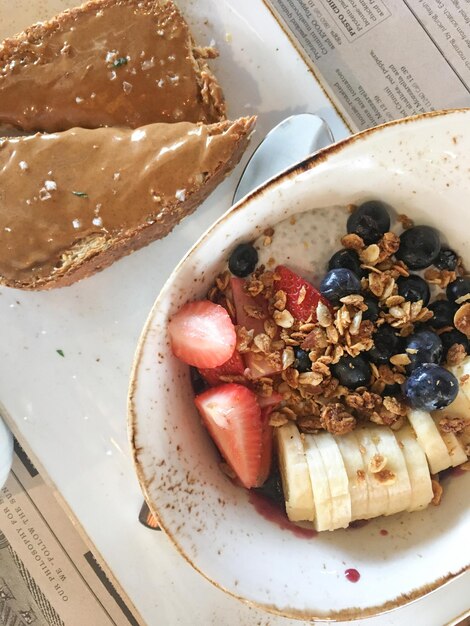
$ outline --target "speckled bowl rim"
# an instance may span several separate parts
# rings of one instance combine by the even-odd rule
[[[181,556],[200,574],[217,588],[244,603],[272,614],[296,620],[332,622],[352,621],[381,615],[416,601],[446,585],[470,570],[470,563],[456,572],[451,572],[430,583],[399,596],[383,604],[361,608],[353,607],[317,616],[310,611],[302,611],[291,608],[279,609],[275,606],[254,602],[236,594],[211,578],[192,561],[182,548],[170,530],[160,519],[157,507],[150,496],[148,481],[139,459],[139,449],[136,443],[138,417],[134,405],[138,374],[144,345],[156,310],[162,297],[173,280],[179,269],[200,245],[211,235],[212,231],[233,214],[243,209],[267,190],[306,171],[313,169],[344,148],[380,131],[385,128],[412,123],[419,120],[470,111],[470,107],[440,110],[411,116],[391,121],[357,133],[332,144],[279,174],[262,185],[231,207],[208,228],[187,252],[176,266],[160,291],[149,313],[138,342],[131,370],[128,398],[128,432],[136,473],[146,501],[152,514],[157,518],[163,530]]]

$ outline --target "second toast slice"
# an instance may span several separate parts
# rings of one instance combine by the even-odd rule
[[[68,285],[105,267],[121,257],[169,233],[176,224],[195,209],[237,163],[246,147],[256,119],[251,117],[209,125],[185,123],[150,125],[136,129],[103,128],[94,130],[74,129],[60,133],[0,140],[0,284],[25,289],[45,289]]]
[[[212,123],[225,119],[225,106],[222,91],[204,59],[216,54],[212,48],[197,48],[184,18],[171,0],[93,0],[80,7],[65,11],[49,21],[35,25],[13,38],[5,40],[0,47],[0,123],[25,131],[56,132],[74,127],[95,128],[106,125],[137,127],[156,122],[178,122],[183,121]]]

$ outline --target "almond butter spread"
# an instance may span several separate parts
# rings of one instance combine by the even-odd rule
[[[119,238],[129,236],[150,224],[161,222],[166,226],[166,232],[185,215],[187,204],[194,206],[193,195],[202,200],[200,190],[207,180],[231,168],[239,158],[254,124],[254,118],[243,118],[237,121],[208,125],[185,123],[149,125],[135,130],[129,129],[103,128],[94,130],[76,129],[54,134],[4,139],[0,141],[0,273],[2,282],[21,285],[51,275],[73,247],[89,241],[102,247]]]
[[[63,13],[49,22],[35,25],[13,39],[6,40],[0,48],[0,122],[28,131],[54,132],[74,127],[95,128],[106,125],[125,125],[133,128],[155,122],[191,121],[211,123],[225,118],[225,108],[221,90],[202,57],[214,56],[213,49],[195,49],[187,24],[172,2],[152,0],[100,0]]]

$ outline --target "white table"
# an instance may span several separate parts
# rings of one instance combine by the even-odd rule
[[[44,470],[149,625],[293,625],[298,623],[256,611],[223,594],[195,572],[176,552],[163,534],[148,530],[136,521],[142,498],[133,469],[126,430],[126,401],[128,378],[137,339],[153,300],[177,261],[209,224],[227,209],[243,163],[193,216],[182,223],[170,236],[121,261],[104,272],[74,286],[49,293],[31,293],[0,289],[0,396],[6,419],[31,451],[38,466]],[[259,114],[258,130],[251,149],[275,123],[292,113],[307,111],[318,113],[330,124],[337,140],[349,133],[309,71],[261,0],[188,0],[180,3],[201,44],[214,38],[222,53],[214,66],[226,93],[231,117],[255,112]],[[401,625],[440,626],[468,609],[469,576],[459,579],[425,599],[387,615],[357,623],[369,625],[392,626]],[[68,0],[51,0],[45,9],[43,3],[19,3],[14,13],[8,0],[0,0],[0,22],[3,36],[24,27],[35,11],[35,19],[75,3]]]

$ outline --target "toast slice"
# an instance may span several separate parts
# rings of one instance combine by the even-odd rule
[[[206,63],[206,59],[218,55],[214,49],[196,47],[184,18],[171,0],[94,0],[76,8],[65,11],[49,21],[36,24],[13,38],[5,40],[0,47],[0,124],[26,131],[57,132],[75,127],[96,128],[103,126],[127,126],[134,128],[157,122],[177,122],[182,121],[212,123],[225,119],[225,105],[221,89]]]
[[[255,123],[254,116],[208,125],[183,122],[174,124],[153,124],[135,130],[122,128],[74,129],[61,133],[4,139],[0,142],[0,284],[11,287],[34,290],[65,286],[104,268],[123,256],[169,233],[176,224],[195,209],[237,163],[246,147]]]

